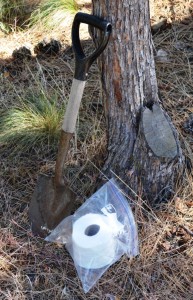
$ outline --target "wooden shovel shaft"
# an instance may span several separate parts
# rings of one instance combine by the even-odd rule
[[[62,127],[62,130],[69,133],[74,133],[75,131],[76,123],[78,115],[80,105],[84,89],[86,81],[76,80],[78,79],[73,79],[73,81],[72,85],[69,99]]]
[[[63,174],[63,167],[68,153],[70,141],[75,131],[77,118],[82,97],[86,81],[80,81],[82,80],[73,79],[70,95],[65,114],[62,127],[57,156],[55,170],[55,185],[58,186],[62,186],[64,185]]]
[[[55,168],[55,183],[56,187],[64,186],[63,173],[63,168],[68,152],[70,141],[73,135],[72,133],[68,133],[61,130],[60,140],[59,142],[58,151]]]

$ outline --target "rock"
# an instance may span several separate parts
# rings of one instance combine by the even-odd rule
[[[170,61],[168,55],[168,54],[165,50],[161,49],[160,48],[157,52],[156,57],[155,55],[155,60],[159,62],[169,62]]]
[[[57,55],[61,49],[61,47],[62,47],[60,42],[54,39],[49,39],[51,40],[44,39],[44,40],[38,43],[34,48],[34,53],[36,53],[38,55]]]

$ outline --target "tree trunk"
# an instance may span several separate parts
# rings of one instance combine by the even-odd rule
[[[170,119],[162,107],[158,94],[158,90],[156,77],[149,17],[149,5],[148,0],[93,0],[93,14],[102,17],[111,22],[113,27],[111,39],[106,50],[99,60],[99,64],[103,89],[103,99],[105,99],[105,112],[107,121],[108,143],[108,157],[104,166],[103,171],[107,176],[112,177],[112,171],[133,190],[137,193],[143,194],[151,203],[169,196],[174,190],[178,176],[182,174],[184,161],[179,142],[178,135]],[[94,35],[94,39],[97,40],[97,31]]]

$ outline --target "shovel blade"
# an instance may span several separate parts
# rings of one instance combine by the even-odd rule
[[[41,237],[46,237],[50,232],[52,230],[59,224],[62,219],[71,214],[73,209],[76,197],[75,193],[71,191],[71,189],[66,185],[58,187],[54,186],[54,177],[50,177],[42,174],[38,176],[38,180],[30,203],[29,210],[29,215],[31,226],[32,231],[34,235],[37,235]]]

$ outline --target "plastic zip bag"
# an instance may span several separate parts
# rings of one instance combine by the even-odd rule
[[[96,282],[111,265],[120,259],[121,256],[125,254],[129,257],[133,257],[139,254],[137,229],[132,212],[127,200],[123,195],[113,179],[111,179],[105,184],[94,194],[72,215],[64,219],[51,233],[45,240],[64,244],[72,257],[79,277],[82,283],[84,291],[88,292]]]

